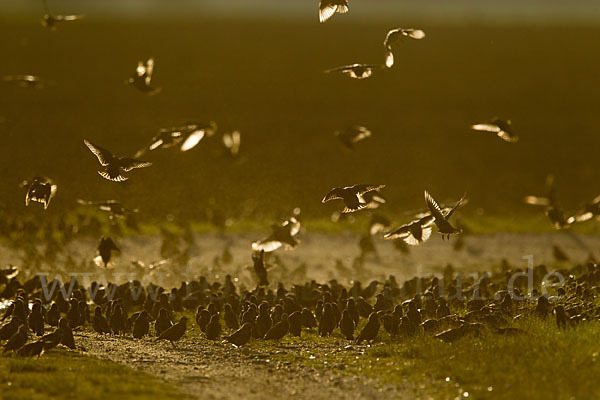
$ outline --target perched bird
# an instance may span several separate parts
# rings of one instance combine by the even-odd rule
[[[319,335],[323,337],[331,335],[337,324],[335,317],[333,308],[334,306],[330,303],[326,303],[323,308],[323,312],[320,318],[319,323],[318,331]]]
[[[324,71],[324,73],[338,73],[343,74],[353,79],[357,79],[359,80],[366,79],[372,76],[374,70],[384,68],[380,65],[366,64],[361,64],[357,63],[355,64],[347,65],[339,67],[332,68]]]
[[[372,133],[368,128],[361,126],[355,126],[340,130],[336,130],[333,135],[338,138],[343,145],[348,149],[353,150],[355,144],[369,137],[371,137]]]
[[[34,303],[31,312],[28,317],[28,323],[29,327],[36,335],[40,337],[44,335],[44,318],[42,314],[42,308],[40,303]]]
[[[330,19],[336,12],[342,14],[347,13],[349,9],[348,0],[320,0],[319,5],[319,22],[323,23]]]
[[[40,176],[36,176],[29,181],[24,181],[19,185],[23,188],[27,188],[25,200],[26,207],[27,205],[28,207],[31,201],[43,204],[45,210],[47,209],[52,199],[56,194],[57,190],[57,186],[51,178]]]
[[[340,322],[340,328],[341,332],[347,340],[354,340],[355,323],[353,319],[350,314],[348,309],[345,309],[342,315]]]
[[[38,341],[27,344],[17,350],[17,355],[21,357],[29,357],[40,356],[44,351],[44,343],[38,340]]]
[[[461,233],[462,231],[452,226],[448,221],[454,212],[461,204],[464,200],[465,196],[463,196],[449,212],[445,215],[438,204],[429,193],[425,190],[425,200],[430,211],[432,216],[434,217],[434,222],[437,227],[440,234],[442,234],[442,238],[446,237],[449,239],[450,235],[455,234]]]
[[[376,337],[379,331],[380,327],[380,323],[378,314],[374,311],[369,317],[369,319],[361,331],[356,341],[357,345],[364,341],[372,342]]]
[[[13,334],[4,346],[3,353],[10,351],[15,351],[19,349],[24,346],[27,341],[28,337],[28,329],[26,325],[19,326],[17,333]]]
[[[222,328],[220,322],[220,318],[218,314],[216,314],[211,317],[210,321],[207,325],[206,328],[206,332],[205,332],[207,339],[212,340],[218,340],[221,334]]]
[[[133,337],[139,339],[148,334],[150,325],[149,320],[150,317],[147,311],[143,310],[134,322],[133,329]]]
[[[291,313],[288,318],[289,332],[292,336],[300,337],[301,335],[302,321],[302,316],[301,311],[296,311],[292,313]]]
[[[168,340],[175,348],[175,342],[181,339],[185,333],[187,328],[186,323],[187,325],[187,317],[183,316],[178,322],[169,328],[163,331],[158,337],[155,341],[162,340]]]
[[[135,72],[126,82],[146,94],[151,95],[158,94],[161,90],[161,88],[156,88],[151,85],[152,76],[154,67],[154,58],[149,58],[146,62],[142,61],[139,61]]]
[[[112,267],[111,260],[113,251],[118,252],[122,251],[110,237],[106,237],[102,236],[100,240],[97,249],[98,256],[94,260],[97,266],[102,266],[108,268]]]
[[[200,123],[189,123],[183,126],[166,128],[161,128],[158,134],[152,138],[150,144],[137,152],[134,157],[139,158],[147,151],[153,151],[161,149],[167,149],[176,146],[180,146],[180,151],[185,152],[192,149],[206,136],[212,136],[216,131],[217,127],[216,122],[212,121],[208,124]]]
[[[384,42],[384,46],[386,50],[385,64],[387,68],[391,68],[394,64],[393,44],[399,41],[404,38],[408,38],[415,39],[419,40],[425,38],[425,32],[419,29],[415,29],[409,28],[406,29],[400,28],[389,30],[386,36]]]
[[[3,325],[0,329],[0,340],[8,340],[16,333],[23,322],[24,321],[19,318],[13,317],[9,322]]]
[[[50,333],[45,335],[37,341],[42,342],[44,351],[50,350],[51,349],[57,346],[61,343],[62,339],[62,330],[61,328],[57,328],[52,332]]]
[[[341,213],[349,213],[358,211],[366,208],[368,204],[365,200],[363,196],[366,193],[383,189],[385,185],[360,184],[347,187],[337,187],[333,189],[322,199],[322,203],[337,199],[342,199],[344,203],[345,207]]]
[[[98,305],[95,309],[93,318],[92,319],[92,326],[95,331],[100,334],[111,334],[111,329],[106,318],[102,314],[101,308]]]
[[[238,157],[241,143],[241,136],[240,132],[236,130],[232,132],[225,132],[222,137],[222,142],[224,147],[228,152],[231,157]]]
[[[143,168],[151,166],[151,162],[140,161],[132,158],[114,156],[111,152],[101,147],[95,145],[87,140],[83,140],[85,144],[96,157],[104,169],[97,172],[104,178],[116,182],[123,182],[129,179],[124,174],[125,172],[129,172],[134,169]]]
[[[59,321],[59,327],[61,331],[61,339],[60,343],[67,347],[71,349],[76,349],[75,343],[72,330],[67,319],[61,318]]]
[[[52,30],[56,30],[56,24],[60,22],[71,21],[75,21],[84,18],[84,15],[53,15],[50,11],[47,5],[47,0],[42,0],[44,8],[44,14],[42,18],[41,23],[43,27],[48,28]]]
[[[509,143],[515,143],[520,139],[514,132],[511,125],[512,124],[510,120],[503,120],[498,118],[494,118],[491,122],[472,125],[471,128],[476,131],[493,133],[505,141]]]
[[[271,225],[272,232],[270,236],[263,240],[252,242],[252,249],[256,252],[264,251],[265,252],[272,252],[283,246],[287,249],[293,249],[300,243],[295,237],[299,232],[301,228],[301,223],[296,218],[292,216],[281,224],[275,224]]]
[[[2,79],[4,82],[11,83],[23,88],[31,88],[40,89],[46,86],[46,82],[42,80],[39,76],[31,75],[5,75]]]
[[[230,335],[225,337],[226,341],[233,344],[238,347],[245,345],[250,339],[252,335],[252,323],[244,323],[241,328],[236,331]]]
[[[231,304],[227,303],[224,306],[224,319],[227,327],[232,330],[236,330],[239,329],[239,323],[237,317],[233,311]]]
[[[560,305],[555,307],[554,312],[556,316],[556,322],[559,329],[565,329],[567,326],[568,318],[565,311],[563,306]]]
[[[288,319],[288,315],[284,313],[281,317],[281,320],[271,327],[264,337],[265,340],[272,340],[279,341],[288,333],[289,327]]]
[[[433,215],[426,215],[407,224],[403,225],[397,229],[384,235],[384,239],[392,240],[401,239],[408,245],[415,246],[422,244],[430,238],[432,233],[432,228],[435,218]]]
[[[202,309],[202,310],[199,309],[196,315],[196,321],[202,332],[206,333],[206,330],[208,325],[211,320],[212,316],[210,311],[206,309]]]
[[[261,250],[260,252],[254,252],[252,255],[253,265],[254,271],[258,279],[258,286],[268,286],[269,282],[267,276],[267,270],[264,261],[264,255],[265,251]]]

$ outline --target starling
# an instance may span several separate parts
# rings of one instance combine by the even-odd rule
[[[396,42],[403,38],[409,38],[418,40],[422,39],[426,36],[424,31],[418,29],[414,29],[408,28],[406,29],[400,28],[389,30],[386,36],[384,42],[384,46],[386,50],[385,64],[387,68],[391,68],[394,64],[394,57],[392,45]]]
[[[267,270],[265,266],[264,260],[264,256],[265,250],[261,250],[260,252],[256,252],[252,254],[253,265],[254,271],[258,279],[258,286],[268,286],[269,284],[267,277]]]
[[[368,204],[363,197],[364,194],[373,191],[378,191],[385,187],[385,185],[379,185],[362,184],[346,187],[337,187],[333,189],[322,199],[322,203],[337,199],[342,199],[344,203],[345,207],[341,213],[349,213],[358,211],[366,208]]]
[[[56,328],[53,332],[45,335],[43,337],[39,339],[39,342],[42,342],[44,351],[50,350],[51,349],[57,346],[61,343],[62,339],[62,329],[60,328]]]
[[[19,349],[24,346],[27,341],[28,337],[28,329],[26,325],[23,325],[19,327],[17,332],[13,335],[10,338],[4,346],[3,353],[10,351],[15,351]]]
[[[162,340],[168,340],[175,348],[175,342],[182,338],[186,331],[186,324],[188,319],[185,316],[180,318],[179,322],[178,322],[169,328],[163,331],[160,335],[155,341]]]
[[[228,152],[229,155],[234,158],[238,156],[241,143],[241,135],[239,131],[234,131],[232,132],[228,132],[224,133],[222,137],[222,141],[223,145]]]
[[[80,326],[81,316],[79,310],[79,303],[77,299],[73,298],[69,301],[69,309],[65,317],[69,322],[69,323],[72,328],[76,328]]]
[[[197,320],[198,325],[203,333],[207,333],[206,332],[207,327],[210,322],[212,317],[211,312],[206,309],[200,310],[200,314]]]
[[[80,19],[84,18],[84,15],[53,15],[50,11],[47,5],[47,0],[43,0],[44,14],[41,21],[41,25],[46,28],[53,30],[56,30],[56,24],[60,22],[64,22],[80,20]]]
[[[7,75],[3,76],[2,81],[12,83],[20,87],[25,88],[31,88],[40,89],[46,86],[47,81],[46,83],[38,76],[31,75],[27,74],[28,75]]]
[[[353,319],[350,314],[348,309],[345,309],[342,316],[340,323],[340,328],[341,332],[347,340],[354,340],[355,323]]]
[[[397,229],[384,235],[384,239],[392,240],[399,239],[403,240],[407,245],[416,246],[421,244],[428,240],[431,236],[434,219],[433,215],[426,215],[407,224],[403,225]]]
[[[124,332],[124,327],[126,323],[126,316],[121,306],[117,304],[110,315],[109,322],[111,329],[113,334],[118,335]]]
[[[498,118],[494,118],[491,122],[472,125],[471,128],[474,130],[481,132],[488,132],[493,133],[505,141],[509,143],[515,143],[520,139],[514,132],[511,125],[512,124],[510,120],[503,120]]]
[[[134,157],[139,158],[147,151],[154,151],[160,149],[167,149],[176,146],[180,146],[180,151],[185,152],[192,149],[206,136],[211,136],[216,132],[217,126],[212,120],[209,124],[201,123],[189,123],[183,126],[167,128],[162,128],[157,135],[153,137],[149,145],[136,153]]]
[[[61,339],[60,343],[67,347],[71,349],[76,349],[72,330],[67,319],[61,318],[59,321],[59,328],[61,331]]]
[[[252,324],[248,323],[244,323],[241,328],[225,338],[226,341],[233,344],[238,347],[245,345],[250,339],[252,335]]]
[[[438,204],[429,193],[425,190],[425,200],[429,209],[431,213],[434,218],[434,222],[437,227],[440,234],[442,234],[442,238],[446,237],[449,238],[453,234],[457,234],[462,232],[461,230],[454,227],[448,222],[448,220],[454,212],[461,204],[464,201],[465,197],[464,195],[449,212],[445,216],[442,211],[442,210]]]
[[[168,312],[166,309],[162,308],[159,311],[159,313],[155,323],[155,327],[156,335],[159,336],[166,330],[172,327],[173,325]]]
[[[150,58],[145,62],[139,61],[137,66],[136,71],[126,82],[134,87],[139,90],[149,95],[153,95],[159,93],[162,89],[151,86],[151,83],[154,65],[154,58]]]
[[[296,218],[292,216],[281,224],[274,224],[271,226],[272,232],[268,238],[258,241],[252,243],[252,249],[256,252],[264,251],[267,252],[272,252],[283,246],[287,249],[293,249],[300,243],[295,237],[300,230],[301,226],[300,222]]]
[[[253,330],[253,336],[258,339],[263,338],[265,334],[269,331],[272,326],[273,322],[269,313],[269,307],[267,303],[262,303],[259,307],[258,315],[255,322]]]
[[[354,150],[354,144],[355,144],[371,136],[372,132],[368,128],[361,126],[355,126],[340,130],[336,130],[333,135],[338,138],[343,145],[350,150]]]
[[[300,311],[296,311],[292,313],[288,316],[289,332],[292,336],[300,337],[301,335],[302,321],[302,314]]]
[[[23,320],[17,317],[13,317],[9,322],[3,325],[0,329],[0,340],[8,340],[18,331],[19,327],[23,324]]]
[[[347,65],[339,67],[332,68],[324,71],[324,73],[338,73],[343,74],[353,79],[357,79],[359,80],[366,79],[372,76],[374,70],[383,68],[383,65],[363,64],[356,63],[356,64]]]
[[[542,318],[546,317],[551,310],[550,309],[550,305],[547,297],[545,296],[540,296],[538,299],[537,305],[535,311],[535,312],[538,316]]]
[[[44,351],[44,343],[40,341],[36,341],[25,345],[19,349],[17,351],[17,355],[21,357],[32,357],[37,356],[39,357]]]
[[[285,313],[281,315],[281,320],[271,327],[264,337],[265,340],[272,340],[279,341],[288,333],[289,329],[288,317]]]
[[[221,328],[220,318],[218,314],[216,314],[211,317],[210,321],[207,325],[206,328],[206,332],[205,332],[207,339],[212,340],[217,340],[220,338],[222,327]]]
[[[342,14],[347,13],[349,9],[348,0],[320,0],[319,5],[319,22],[323,23],[330,19],[336,12]]]
[[[88,148],[96,157],[103,168],[103,169],[97,172],[104,178],[116,182],[123,182],[129,179],[123,174],[131,171],[134,169],[149,167],[153,163],[138,160],[131,158],[114,156],[111,152],[84,139],[84,143]]]
[[[36,176],[29,181],[22,182],[20,186],[28,189],[27,190],[25,200],[26,207],[29,206],[30,202],[35,202],[40,203],[47,209],[52,199],[56,194],[57,190],[57,186],[51,178],[40,176]]]
[[[224,319],[227,327],[232,330],[235,330],[239,329],[239,325],[238,320],[231,306],[232,305],[228,303],[224,305]]]
[[[94,315],[92,319],[92,324],[93,328],[97,333],[102,334],[111,333],[111,329],[106,318],[102,314],[101,308],[98,305],[95,309]]]
[[[369,319],[365,325],[357,338],[356,343],[359,344],[364,340],[365,341],[372,342],[376,337],[379,331],[380,327],[380,323],[379,318],[377,313],[373,312],[369,317]]]
[[[106,268],[110,268],[112,266],[111,262],[112,256],[113,251],[120,252],[120,248],[116,244],[110,237],[106,237],[102,236],[100,240],[97,249],[98,256],[94,260],[98,266],[102,266]]]
[[[302,325],[307,328],[314,328],[318,326],[317,323],[316,319],[314,315],[309,309],[305,308],[304,307],[301,313],[302,319]]]
[[[146,310],[142,311],[134,322],[133,327],[133,337],[140,340],[144,336],[148,334],[150,325],[149,322],[149,315]]]
[[[567,323],[568,319],[565,311],[563,306],[556,306],[554,310],[556,317],[556,322],[559,329],[564,329],[567,327]]]
[[[335,317],[333,310],[333,305],[330,303],[326,303],[323,309],[323,313],[321,316],[319,323],[319,335],[323,337],[331,335],[336,326],[336,322]]]
[[[413,299],[408,304],[408,308],[407,315],[408,319],[414,324],[416,325],[420,325],[422,321],[421,315]]]
[[[44,335],[44,318],[42,312],[42,308],[40,303],[34,303],[32,308],[32,312],[30,314],[28,318],[28,323],[29,327],[36,335],[40,337]]]

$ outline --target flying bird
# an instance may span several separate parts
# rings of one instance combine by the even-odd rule
[[[588,203],[575,215],[569,218],[568,220],[570,223],[579,222],[584,222],[595,218],[600,221],[600,196],[598,196]]]
[[[27,189],[25,200],[26,207],[27,205],[28,207],[31,201],[43,204],[45,210],[48,208],[50,202],[57,192],[57,186],[51,178],[40,176],[36,176],[29,181],[23,181],[20,186]]]
[[[555,229],[560,230],[569,228],[572,223],[577,222],[577,216],[567,217],[564,211],[558,201],[556,193],[556,188],[554,182],[554,176],[550,174],[546,178],[546,184],[547,196],[539,196],[529,195],[524,198],[524,202],[529,205],[539,206],[544,208],[546,216],[547,216]]]
[[[119,202],[115,200],[109,200],[98,202],[82,200],[83,199],[77,199],[77,203],[81,205],[96,207],[101,211],[110,213],[111,217],[115,217],[124,218],[129,214],[136,213],[140,210],[136,209],[130,209],[126,208]]]
[[[330,19],[336,12],[343,14],[348,12],[349,8],[348,4],[348,0],[320,0],[319,5],[319,19],[321,23],[323,23]]]
[[[372,133],[368,128],[361,126],[354,126],[341,130],[335,130],[334,134],[347,149],[353,150],[355,144],[369,137],[371,137]]]
[[[97,266],[102,266],[106,268],[110,268],[112,266],[110,262],[112,258],[113,251],[118,252],[122,251],[110,237],[106,237],[102,236],[97,248],[98,255],[93,259]]]
[[[429,214],[402,226],[395,230],[384,235],[384,239],[392,240],[397,239],[402,239],[407,245],[416,246],[422,244],[430,238],[432,233],[432,228],[435,218],[433,215]]]
[[[472,125],[471,128],[476,131],[493,133],[505,141],[509,143],[514,143],[518,142],[519,138],[514,132],[511,125],[512,124],[511,120],[503,120],[498,118],[494,118],[491,122]]]
[[[322,199],[322,203],[337,199],[342,199],[344,203],[345,207],[341,213],[349,213],[358,211],[368,207],[368,204],[363,197],[366,193],[383,189],[386,185],[380,185],[360,184],[347,187],[337,187],[333,189]]]
[[[5,75],[2,79],[6,82],[15,84],[20,87],[27,88],[33,88],[40,89],[46,86],[47,83],[42,80],[39,76],[31,75]]]
[[[159,93],[161,90],[161,88],[156,88],[151,85],[152,76],[154,67],[154,58],[150,58],[145,62],[139,61],[135,72],[126,82],[141,91],[149,95],[153,95]]]
[[[348,65],[329,69],[324,71],[324,73],[338,73],[343,74],[353,79],[365,79],[371,77],[375,69],[380,69],[383,67],[380,65],[366,64],[360,64],[356,64]]]
[[[141,157],[146,151],[154,151],[160,149],[167,149],[176,146],[180,146],[180,150],[183,152],[191,150],[206,136],[212,136],[216,131],[217,127],[216,122],[212,121],[208,124],[200,123],[189,123],[179,127],[161,128],[158,134],[154,136],[148,146],[140,150],[135,154],[135,158]]]
[[[116,182],[123,182],[129,179],[124,174],[125,172],[129,172],[134,169],[149,167],[152,163],[125,157],[114,156],[111,152],[84,139],[85,144],[96,157],[104,169],[97,172],[104,178]]]
[[[300,230],[301,224],[295,217],[291,217],[281,224],[274,224],[271,226],[272,232],[268,238],[258,241],[252,243],[252,250],[259,252],[263,250],[266,252],[272,252],[283,246],[287,249],[293,249],[300,243],[295,237]]]
[[[425,191],[424,194],[426,203],[434,219],[433,223],[434,222],[443,238],[445,237],[449,239],[450,235],[455,234],[461,233],[463,231],[454,227],[450,224],[448,220],[452,215],[457,208],[461,205],[464,200],[465,196],[463,196],[449,212],[444,215],[443,211],[438,204],[428,192],[429,191]]]
[[[394,64],[393,44],[399,41],[404,38],[408,38],[415,39],[419,40],[425,38],[425,31],[418,29],[406,28],[408,29],[400,28],[389,30],[386,36],[384,42],[384,46],[386,50],[385,64],[387,68],[391,68]]]
[[[53,15],[50,11],[47,4],[47,0],[42,0],[44,9],[44,16],[42,17],[41,24],[43,27],[48,28],[52,30],[56,30],[56,24],[60,22],[80,20],[80,19],[84,18],[84,15]]]
[[[222,142],[225,148],[231,156],[235,158],[239,155],[239,151],[241,142],[241,136],[240,132],[236,130],[232,132],[225,132],[222,138]]]

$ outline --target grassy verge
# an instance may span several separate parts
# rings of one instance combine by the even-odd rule
[[[543,321],[533,318],[514,325],[527,331],[527,335],[505,336],[487,332],[476,338],[466,337],[452,344],[445,343],[426,335],[408,339],[392,339],[385,333],[379,333],[383,341],[370,347],[351,345],[340,338],[321,338],[313,334],[307,334],[301,339],[288,339],[276,346],[262,342],[253,342],[249,347],[260,353],[268,354],[271,363],[292,363],[319,370],[332,369],[338,372],[372,378],[384,385],[393,385],[413,393],[414,398],[434,398],[438,399],[460,398],[493,399],[518,398],[537,399],[600,398],[600,387],[595,380],[600,372],[600,362],[597,338],[600,333],[600,323],[594,322],[583,324],[576,328],[563,331],[558,330],[553,319]]]
[[[52,350],[38,359],[15,358],[7,355],[0,357],[0,398],[7,400],[27,399],[32,400],[61,399],[168,399],[181,399],[186,397],[168,385],[147,374],[133,370],[124,366],[75,353],[61,350]]]

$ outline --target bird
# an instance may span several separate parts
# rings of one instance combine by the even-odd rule
[[[109,213],[113,217],[124,218],[130,214],[137,213],[140,211],[137,209],[130,209],[123,206],[119,201],[115,200],[108,200],[96,202],[94,201],[88,201],[81,199],[77,199],[77,203],[81,205],[96,207],[98,210]]]
[[[52,30],[56,30],[56,25],[58,22],[69,21],[75,21],[84,18],[84,15],[53,15],[50,11],[47,5],[47,0],[43,0],[44,14],[42,18],[41,23],[43,27],[48,28]]]
[[[181,339],[185,333],[187,328],[186,323],[187,325],[188,317],[182,316],[178,322],[161,333],[155,341],[162,340],[168,340],[175,348],[175,342]]]
[[[43,347],[44,351],[50,350],[51,349],[59,345],[62,339],[62,329],[57,327],[54,331],[41,337],[38,341],[43,343]]]
[[[121,251],[112,238],[103,236],[100,240],[97,249],[98,256],[93,259],[97,266],[102,266],[106,268],[112,267],[111,260],[113,251],[117,252]]]
[[[241,135],[240,131],[236,131],[230,132],[225,132],[222,137],[222,142],[224,147],[228,152],[229,155],[234,158],[238,156],[240,148],[241,142]]]
[[[544,207],[545,213],[555,229],[560,230],[568,229],[573,223],[578,221],[576,217],[567,217],[564,211],[558,201],[555,184],[554,183],[554,176],[551,174],[547,175],[545,184],[547,192],[547,196],[536,196],[532,195],[526,196],[523,200],[525,204]]]
[[[293,216],[279,224],[274,224],[271,226],[272,232],[270,236],[263,240],[252,242],[252,249],[256,252],[264,251],[267,252],[272,252],[283,246],[287,249],[293,249],[300,243],[295,237],[299,232],[301,228],[301,223]]]
[[[162,88],[156,88],[151,85],[152,77],[154,66],[154,58],[150,57],[146,62],[142,61],[139,61],[135,72],[126,82],[130,85],[145,93],[149,95],[154,95],[160,92]]]
[[[231,306],[231,304],[227,303],[224,306],[224,319],[227,327],[232,330],[236,330],[239,329],[239,323],[237,318]]]
[[[19,349],[24,346],[27,341],[28,337],[28,329],[26,325],[21,325],[18,329],[16,333],[11,336],[4,346],[3,353],[10,351],[15,351]]]
[[[497,118],[493,118],[490,122],[477,124],[471,126],[472,130],[483,132],[488,132],[496,134],[498,137],[509,143],[514,143],[518,142],[519,138],[514,132],[512,128],[512,124],[511,120],[504,120]]]
[[[111,330],[107,320],[102,314],[101,308],[98,305],[95,309],[93,318],[92,319],[92,326],[95,331],[100,334],[110,334]]]
[[[335,306],[330,303],[326,303],[323,308],[323,312],[319,320],[318,332],[320,336],[324,337],[326,336],[330,336],[337,324],[335,317],[333,307]]]
[[[212,136],[216,131],[217,125],[213,120],[207,124],[203,123],[188,123],[182,126],[166,128],[161,128],[156,136],[153,137],[149,145],[138,151],[134,156],[136,159],[140,157],[147,151],[153,151],[161,149],[167,149],[179,145],[180,151],[185,152],[192,149],[206,136]]]
[[[159,336],[165,331],[170,328],[173,324],[169,316],[167,309],[163,308],[162,307],[159,311],[158,316],[156,319],[155,324],[155,330],[157,335]]]
[[[44,343],[38,340],[34,342],[27,344],[17,350],[17,355],[21,357],[29,357],[40,356],[44,351]]]
[[[344,337],[348,340],[354,340],[355,323],[348,309],[345,309],[343,312],[342,317],[340,321],[340,330]]]
[[[369,317],[369,319],[361,331],[356,341],[357,345],[364,341],[372,342],[376,337],[379,331],[380,327],[380,323],[378,314],[374,311]]]
[[[355,63],[355,64],[341,66],[325,70],[324,73],[338,73],[343,74],[351,78],[360,80],[369,78],[373,75],[374,70],[384,68],[380,65]]]
[[[384,44],[386,51],[385,64],[387,68],[391,68],[394,64],[394,57],[392,45],[402,39],[405,38],[417,39],[418,40],[422,39],[426,36],[424,31],[419,29],[405,28],[397,28],[389,30],[385,37]]]
[[[421,218],[414,220],[411,222],[402,226],[395,230],[385,234],[384,239],[392,240],[401,239],[407,244],[412,246],[416,246],[421,244],[428,240],[431,236],[433,223],[436,218],[429,214]]]
[[[76,349],[72,330],[67,319],[61,318],[59,321],[59,327],[61,331],[61,339],[60,343],[67,347],[71,349]]]
[[[434,218],[434,222],[437,227],[440,234],[442,234],[442,238],[446,237],[449,239],[450,235],[455,234],[461,233],[463,231],[456,228],[451,225],[448,220],[454,212],[461,204],[464,200],[465,196],[462,197],[448,213],[444,215],[442,210],[438,204],[429,193],[428,191],[425,191],[424,194],[427,205],[431,213]]]
[[[133,337],[140,340],[144,336],[148,334],[150,325],[149,320],[150,317],[147,311],[143,310],[134,322],[133,329]]]
[[[334,131],[334,136],[338,138],[343,145],[350,150],[354,150],[354,144],[355,144],[367,138],[372,136],[372,132],[368,128],[361,126],[356,125],[342,130],[338,130]]]
[[[593,218],[595,218],[600,221],[600,196],[596,196],[592,201],[588,203],[579,211],[573,216],[568,218],[568,223],[583,222],[590,220]]]
[[[108,180],[116,182],[124,182],[128,180],[128,177],[124,175],[125,172],[129,172],[134,169],[144,168],[152,165],[151,162],[142,161],[131,158],[114,156],[111,152],[84,139],[84,143],[88,148],[97,158],[103,169],[98,171],[99,175]]]
[[[18,74],[16,75],[5,75],[2,79],[4,82],[11,83],[20,87],[25,88],[29,88],[40,89],[46,86],[49,82],[45,82],[41,77],[35,75],[25,74]]]
[[[40,337],[44,335],[44,318],[42,312],[42,308],[40,303],[34,303],[31,312],[28,317],[28,326],[36,335]]]
[[[363,196],[366,193],[383,189],[387,185],[360,184],[346,187],[338,187],[334,188],[322,198],[322,203],[337,199],[342,199],[345,206],[341,213],[349,213],[358,211],[367,208],[368,204],[365,200]]]
[[[288,319],[288,315],[284,313],[281,317],[281,320],[271,327],[264,337],[265,340],[272,340],[279,341],[288,333],[289,327]]]
[[[244,323],[238,330],[234,332],[230,335],[225,337],[225,341],[235,345],[235,346],[240,347],[246,344],[250,339],[252,335],[252,323]]]
[[[319,22],[323,23],[330,19],[336,12],[342,14],[347,13],[349,9],[348,0],[320,0],[319,5]]]
[[[265,250],[260,250],[262,251],[252,253],[253,267],[254,271],[258,279],[258,286],[268,286],[269,282],[267,276],[267,270],[265,266],[264,260],[264,256]]]
[[[27,189],[25,200],[25,205],[29,206],[31,202],[36,202],[42,204],[45,210],[47,209],[51,201],[57,193],[57,184],[50,178],[42,176],[36,176],[28,181],[23,181],[19,186]]]
[[[212,340],[218,340],[221,334],[222,328],[221,324],[220,323],[220,319],[219,314],[214,314],[211,318],[209,323],[207,324],[206,328],[206,332],[205,332],[207,339]]]

